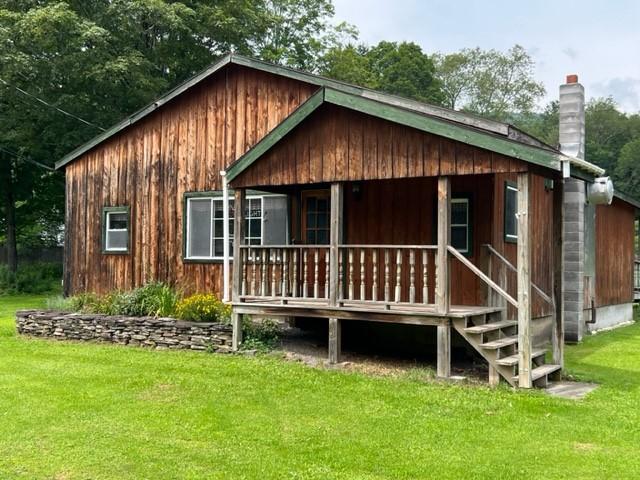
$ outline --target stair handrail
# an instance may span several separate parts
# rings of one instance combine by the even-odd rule
[[[513,272],[517,273],[517,268],[507,259],[493,247],[489,244],[482,245],[485,247],[500,260]],[[552,298],[547,295],[544,291],[533,282],[530,283],[532,287],[540,296],[544,300],[548,303],[553,306],[555,302],[554,302]]]
[[[491,288],[504,298],[517,309],[518,307],[518,302],[503,289],[492,280],[474,264],[465,257],[452,246],[448,244],[447,249],[448,251],[482,280]]]

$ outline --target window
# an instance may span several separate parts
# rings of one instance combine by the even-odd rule
[[[504,218],[504,229],[505,241],[510,242],[517,242],[517,194],[518,190],[515,184],[511,182],[506,182],[505,186],[504,207],[505,211]]]
[[[224,253],[224,202],[220,192],[209,192],[207,193],[191,193],[186,195],[185,242],[184,259],[199,261],[222,260]],[[277,195],[247,195],[245,214],[245,243],[250,245],[273,244],[286,244],[288,226],[286,220],[287,205],[286,196]],[[229,198],[229,219],[230,255],[233,255],[233,244],[234,224],[233,220],[235,213],[233,198]]]
[[[471,248],[470,235],[469,208],[469,198],[453,198],[451,201],[451,245],[462,253],[470,253]]]
[[[329,207],[330,203],[328,194],[315,194],[311,192],[304,196],[304,207],[306,213],[304,227],[304,241],[308,244],[313,244],[324,245],[329,243],[330,219],[330,211]]]
[[[103,253],[128,253],[129,247],[129,207],[105,207],[103,211]]]

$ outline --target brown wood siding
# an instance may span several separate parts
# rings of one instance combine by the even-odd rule
[[[231,182],[234,187],[278,186],[289,183],[295,178],[295,183],[306,184],[335,181],[368,180],[445,175],[467,175],[477,173],[512,172],[528,171],[528,163],[423,132],[332,105],[325,105],[294,129],[285,140],[279,143]]]
[[[69,293],[84,291],[105,292],[114,289],[125,289],[156,279],[177,283],[189,291],[207,291],[220,292],[222,283],[221,264],[184,263],[182,257],[183,193],[191,191],[221,190],[219,172],[239,157],[277,125],[316,90],[314,86],[237,66],[231,66],[84,155],[66,167],[67,220],[66,275]],[[131,210],[130,253],[125,255],[102,254],[102,207],[128,205]]]
[[[616,198],[610,206],[596,206],[596,275],[595,296],[596,306],[603,306],[615,304],[633,302],[633,296],[634,227],[635,211],[632,206]]]

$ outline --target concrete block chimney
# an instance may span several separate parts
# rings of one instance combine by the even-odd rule
[[[563,228],[564,242],[563,274],[564,290],[563,297],[564,309],[565,339],[569,342],[578,342],[582,339],[585,329],[585,307],[589,308],[585,301],[585,282],[591,283],[587,277],[585,243],[585,238],[589,238],[589,225],[595,222],[585,222],[585,217],[590,216],[592,207],[586,204],[586,183],[582,180],[570,177],[565,179]],[[585,158],[585,98],[584,87],[578,82],[578,75],[567,75],[565,84],[560,85],[559,100],[559,135],[560,149],[565,155],[580,159]]]

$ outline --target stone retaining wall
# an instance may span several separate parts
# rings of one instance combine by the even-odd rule
[[[112,316],[93,314],[72,314],[57,312],[29,310],[16,312],[17,331],[21,334],[65,340],[98,341],[163,349],[180,349],[205,350],[226,353],[231,352],[232,338],[232,329],[229,325],[217,323],[201,323],[181,321],[168,318]]]

